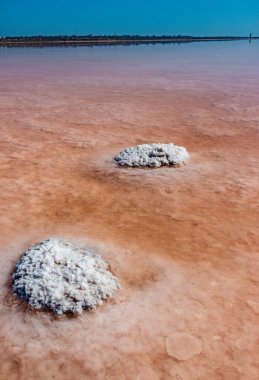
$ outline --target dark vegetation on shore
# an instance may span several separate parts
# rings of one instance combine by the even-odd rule
[[[190,42],[213,41],[224,41],[245,40],[258,39],[259,37],[245,36],[204,36],[198,37],[179,35],[162,35],[158,36],[154,35],[93,35],[89,34],[84,36],[70,35],[45,36],[41,35],[37,36],[27,36],[5,37],[0,37],[0,46],[4,46],[8,47],[15,46],[52,46],[60,45],[64,46],[69,45],[87,45],[91,46],[98,45],[121,45],[159,43],[185,43]]]

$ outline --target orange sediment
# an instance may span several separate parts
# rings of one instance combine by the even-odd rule
[[[259,267],[258,238],[259,134],[258,79],[254,67],[246,74],[240,74],[237,67],[230,78],[227,69],[214,70],[208,62],[203,74],[186,63],[180,68],[163,63],[163,55],[156,71],[145,60],[137,59],[138,68],[132,68],[126,59],[108,57],[115,67],[102,60],[95,65],[87,60],[82,50],[77,57],[71,50],[66,63],[62,63],[64,53],[50,50],[48,59],[43,53],[42,63],[37,52],[20,61],[18,52],[9,58],[12,65],[1,63],[0,94],[1,131],[0,152],[1,188],[0,217],[1,238],[0,253],[0,295],[1,379],[47,379],[136,379],[255,379],[258,374],[258,307],[259,303],[258,280]],[[16,260],[30,245],[51,236],[82,240],[104,256],[123,287],[112,302],[91,313],[84,313],[80,318],[55,320],[51,315],[23,309],[13,301],[5,302],[9,292],[9,276]],[[115,154],[128,146],[153,142],[170,142],[187,148],[191,158],[187,165],[179,168],[163,167],[152,171],[117,167],[112,160]],[[174,336],[191,340],[194,348],[175,347]]]

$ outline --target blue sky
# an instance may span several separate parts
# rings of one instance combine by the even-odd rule
[[[14,35],[59,34],[111,34],[115,33],[120,34],[174,34],[203,35],[247,35],[251,32],[255,35],[259,35],[259,0],[167,0],[133,0],[129,1],[107,0],[0,0],[0,36]]]

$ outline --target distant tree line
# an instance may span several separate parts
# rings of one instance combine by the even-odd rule
[[[187,35],[130,35],[126,34],[122,35],[95,35],[89,34],[87,35],[62,35],[48,36],[44,35],[30,36],[0,37],[0,45],[5,46],[20,45],[40,45],[69,44],[73,45],[80,44],[102,44],[106,45],[113,44],[128,44],[151,43],[170,43],[174,42],[176,43],[200,41],[226,41],[230,40],[257,39],[258,37],[251,37],[251,33],[248,37],[242,36],[203,36],[195,37]]]
[[[56,35],[50,36],[42,35],[30,36],[0,37],[0,39],[7,41],[67,41],[82,40],[84,41],[91,40],[89,41],[108,40],[165,40],[187,39],[196,40],[194,39],[201,40],[199,39],[205,40],[210,39],[208,40],[226,39],[230,39],[251,38],[251,35],[247,36],[201,36],[179,35],[118,35],[95,35],[90,34],[86,35]]]

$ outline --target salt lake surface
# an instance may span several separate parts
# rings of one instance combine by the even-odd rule
[[[153,379],[201,380],[216,379],[259,379],[259,250],[259,194],[259,42],[242,41],[128,47],[10,48],[0,48],[0,352],[0,380],[58,379],[67,380],[98,379],[138,380]],[[114,300],[95,311],[76,318],[55,319],[51,314],[31,311],[20,305],[10,294],[10,275],[17,259],[29,246],[51,236],[74,240],[103,255],[123,286]],[[191,158],[185,167],[144,170],[132,168],[118,168],[112,161],[113,156],[128,146],[152,142],[172,143],[188,148]]]

